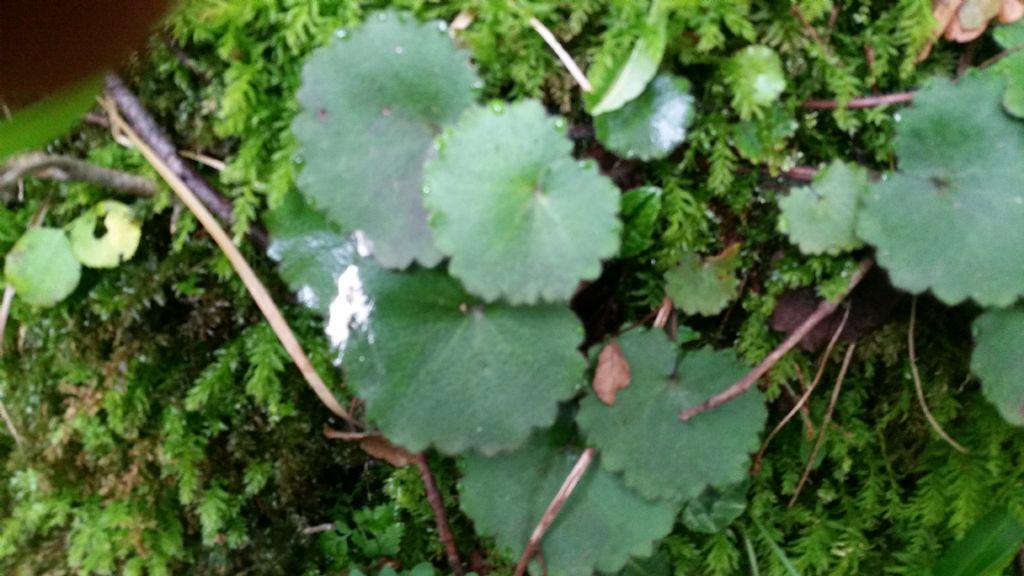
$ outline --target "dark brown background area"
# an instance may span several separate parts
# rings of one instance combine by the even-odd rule
[[[133,50],[140,47],[173,2],[169,0],[102,0],[82,1],[60,0],[0,0],[0,96],[10,107],[17,107],[116,64]]]

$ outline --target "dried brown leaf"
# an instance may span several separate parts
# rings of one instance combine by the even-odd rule
[[[600,353],[597,367],[593,381],[593,388],[598,398],[607,405],[613,405],[618,391],[629,385],[631,378],[631,369],[617,340],[613,338]]]
[[[377,435],[373,435],[362,439],[359,443],[361,449],[372,457],[385,461],[396,467],[403,467],[408,465],[414,463],[414,455],[409,452],[405,449],[392,443],[382,436]]]
[[[1004,0],[998,16],[999,21],[1003,23],[1010,23],[1021,19],[1024,15],[1024,1],[1020,0]]]

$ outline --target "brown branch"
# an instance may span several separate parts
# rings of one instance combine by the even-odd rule
[[[681,420],[686,421],[705,411],[713,409],[732,400],[745,392],[751,387],[823,320],[834,312],[839,304],[860,282],[873,265],[873,261],[870,257],[861,261],[845,290],[835,301],[823,300],[812,314],[759,364],[740,380],[722,392],[695,406],[682,411],[679,416]]]
[[[227,258],[284,348],[312,390],[330,411],[357,429],[361,427],[360,423],[340,405],[314,367],[270,294],[234,243],[193,190],[183,181],[154,149],[149,146],[121,116],[115,104],[108,99],[102,102],[112,125],[123,132],[193,214]],[[175,153],[174,157],[180,165],[180,159]]]
[[[233,218],[233,208],[231,202],[217,191],[180,158],[175,147],[135,96],[117,75],[110,74],[106,78],[106,90],[116,103],[128,124],[140,138],[146,144],[177,179],[181,180],[218,219],[224,222],[231,222]],[[260,224],[252,224],[248,233],[251,240],[262,248],[267,248],[268,238],[265,230]]]
[[[816,177],[819,172],[819,169],[809,166],[795,166],[787,170],[780,171],[781,176],[794,180],[810,182]]]
[[[847,306],[839,326],[834,332],[821,358],[818,369],[813,380],[810,385],[801,396],[796,404],[790,411],[772,430],[763,443],[761,448],[754,459],[754,464],[759,464],[772,440],[808,402],[811,395],[818,385],[822,378],[832,352],[841,335],[849,316],[851,307]]]
[[[523,576],[527,569],[532,558],[536,553],[545,534],[589,467],[595,455],[594,448],[587,448],[582,453],[553,499],[543,514],[541,519],[532,533],[515,569],[514,576]]]
[[[795,503],[813,468],[817,454],[822,444],[832,417],[849,365],[856,347],[856,343],[852,343],[847,349],[822,423],[815,443],[811,451],[805,468],[788,505],[790,509]]]
[[[875,107],[893,104],[907,103],[913,100],[917,92],[913,91],[876,95],[854,98],[846,102],[844,107],[848,109],[858,109]],[[802,103],[801,107],[805,109],[816,110],[828,110],[835,109],[840,107],[840,103],[835,100],[819,99],[811,99]]]
[[[444,503],[425,454],[419,453],[414,456],[425,490],[427,498],[434,515],[439,539],[444,547],[449,566],[454,576],[464,576],[463,568],[447,518]]]
[[[791,13],[798,19],[804,32],[821,48],[823,52],[828,58],[838,62],[839,60],[825,41],[819,35],[814,27],[810,23],[799,6],[794,4],[791,9]]]
[[[79,159],[61,155],[52,155],[41,152],[31,152],[10,158],[0,169],[0,194],[4,194],[15,188],[20,180],[27,176],[33,176],[62,182],[75,181],[86,182],[113,189],[118,192],[144,197],[154,196],[158,190],[156,182],[141,176],[94,165]]]
[[[967,449],[953,439],[942,427],[932,414],[928,406],[924,395],[922,383],[917,366],[915,347],[915,333],[917,298],[912,299],[911,315],[908,330],[908,351],[912,376],[914,381],[917,398],[927,421],[935,432],[945,441],[958,451],[962,453],[968,453]]]

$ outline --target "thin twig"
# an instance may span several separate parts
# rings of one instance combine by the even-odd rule
[[[819,172],[819,169],[809,166],[795,166],[786,170],[782,170],[778,173],[782,176],[793,180],[804,181],[808,182],[813,181]]]
[[[805,433],[808,438],[812,438],[814,436],[816,428],[811,418],[809,408],[806,404],[801,408],[800,412],[805,428]],[[805,380],[799,364],[798,363],[794,365],[795,372],[801,387],[801,393],[807,389],[807,384]],[[796,394],[791,391],[791,398],[797,398]]]
[[[208,167],[218,172],[223,172],[226,168],[226,163],[222,160],[199,153],[186,150],[179,151],[179,155],[186,158]]]
[[[419,453],[414,456],[425,490],[427,498],[434,515],[439,539],[444,547],[449,566],[454,576],[464,576],[463,568],[447,518],[444,503],[425,454]]]
[[[15,293],[14,287],[8,284],[5,288],[2,301],[0,304],[0,358],[3,358],[4,350],[5,332],[8,321],[13,300]],[[17,446],[21,447],[23,443],[22,439],[2,399],[0,399],[0,415]]]
[[[5,340],[5,332],[15,294],[15,289],[12,285],[8,284],[5,288],[2,300],[0,303],[0,358],[4,356]]]
[[[375,432],[347,432],[338,430],[324,423],[322,433],[325,438],[336,440],[351,441],[358,441],[375,435]]]
[[[846,352],[825,414],[819,430],[817,438],[808,458],[807,464],[787,507],[792,507],[798,498],[813,468],[817,454],[822,444],[832,417],[848,368],[856,348],[856,343],[851,343]]]
[[[515,569],[514,576],[520,576],[524,575],[532,558],[537,551],[545,534],[589,467],[595,455],[594,448],[587,448],[582,453],[553,499],[543,514],[541,519],[532,533]]]
[[[134,130],[151,150],[155,157],[159,158],[169,171],[199,198],[205,206],[223,222],[231,222],[233,217],[233,207],[230,201],[214,189],[196,172],[180,158],[175,147],[135,96],[116,75],[111,74],[106,77],[106,89],[124,115],[125,124]],[[268,241],[267,233],[259,224],[253,224],[248,231],[249,236],[259,247],[266,248]]]
[[[874,264],[873,260],[869,257],[862,260],[843,293],[835,301],[823,300],[814,312],[758,365],[740,380],[722,392],[712,397],[698,405],[684,410],[680,414],[680,419],[686,421],[703,412],[717,407],[731,400],[747,391],[755,382],[765,374],[823,320],[834,312],[839,304],[860,282]]]
[[[307,535],[311,535],[330,531],[335,529],[335,523],[324,523],[318,525],[310,526],[302,529],[300,534]]]
[[[117,126],[131,141],[195,216],[228,259],[285,349],[319,399],[330,411],[356,428],[360,428],[360,424],[338,402],[315,369],[284,317],[269,293],[231,239],[203,203],[190,188],[147,143],[143,141],[131,126],[121,117],[115,104],[108,100],[103,103],[112,125]]]
[[[806,18],[803,12],[798,5],[794,4],[791,9],[791,13],[799,20],[803,30],[822,50],[827,57],[832,60],[838,62],[838,59],[828,45],[819,35],[815,29]]]
[[[987,59],[977,66],[980,69],[985,69],[1006,57],[1014,54],[1019,51],[1024,50],[1024,45],[1018,45],[1002,51]]]
[[[912,376],[915,386],[916,394],[923,413],[933,430],[945,441],[958,451],[962,453],[968,453],[967,449],[952,438],[942,427],[932,414],[928,406],[924,395],[922,383],[917,366],[915,347],[915,334],[917,297],[912,300],[910,323],[908,329],[908,351]]]
[[[773,429],[767,437],[754,459],[754,463],[759,463],[772,440],[808,402],[811,395],[818,385],[822,378],[832,352],[842,333],[850,313],[851,306],[847,306],[841,321],[829,342],[820,360],[818,369],[813,380],[810,385],[803,393],[795,405],[790,411]]]
[[[894,104],[906,103],[912,101],[917,93],[913,91],[875,95],[855,98],[848,100],[844,107],[848,109],[855,109],[868,108]],[[840,107],[840,103],[835,100],[819,99],[811,99],[802,103],[801,107],[805,109],[816,110],[826,110],[835,109]]]
[[[539,20],[532,16],[529,19],[530,26],[535,30],[554,52],[573,78],[584,92],[592,92],[593,88],[586,76],[550,30]]]
[[[158,190],[156,182],[141,176],[94,165],[79,159],[67,156],[46,154],[42,152],[32,152],[11,157],[0,169],[0,195],[15,188],[20,180],[27,176],[33,176],[62,182],[75,181],[87,182],[112,189],[118,192],[144,197],[154,196]]]

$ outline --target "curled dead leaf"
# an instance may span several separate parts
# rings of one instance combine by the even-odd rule
[[[404,467],[414,462],[414,455],[405,449],[392,443],[382,436],[378,435],[372,435],[366,437],[359,441],[360,448],[370,456],[387,462],[395,467]]]
[[[605,405],[613,405],[618,391],[629,385],[631,378],[631,369],[617,340],[613,338],[603,349],[600,354],[592,385],[596,395]]]
[[[1024,0],[1004,0],[998,16],[999,21],[1003,23],[1010,23],[1024,18]]]
[[[994,19],[1004,23],[1014,22],[1024,17],[1024,0],[933,0],[933,13],[936,23],[931,39],[918,55],[917,60],[922,61],[928,56],[935,41],[941,37],[961,43],[972,41],[982,35],[986,30],[990,22]]]

